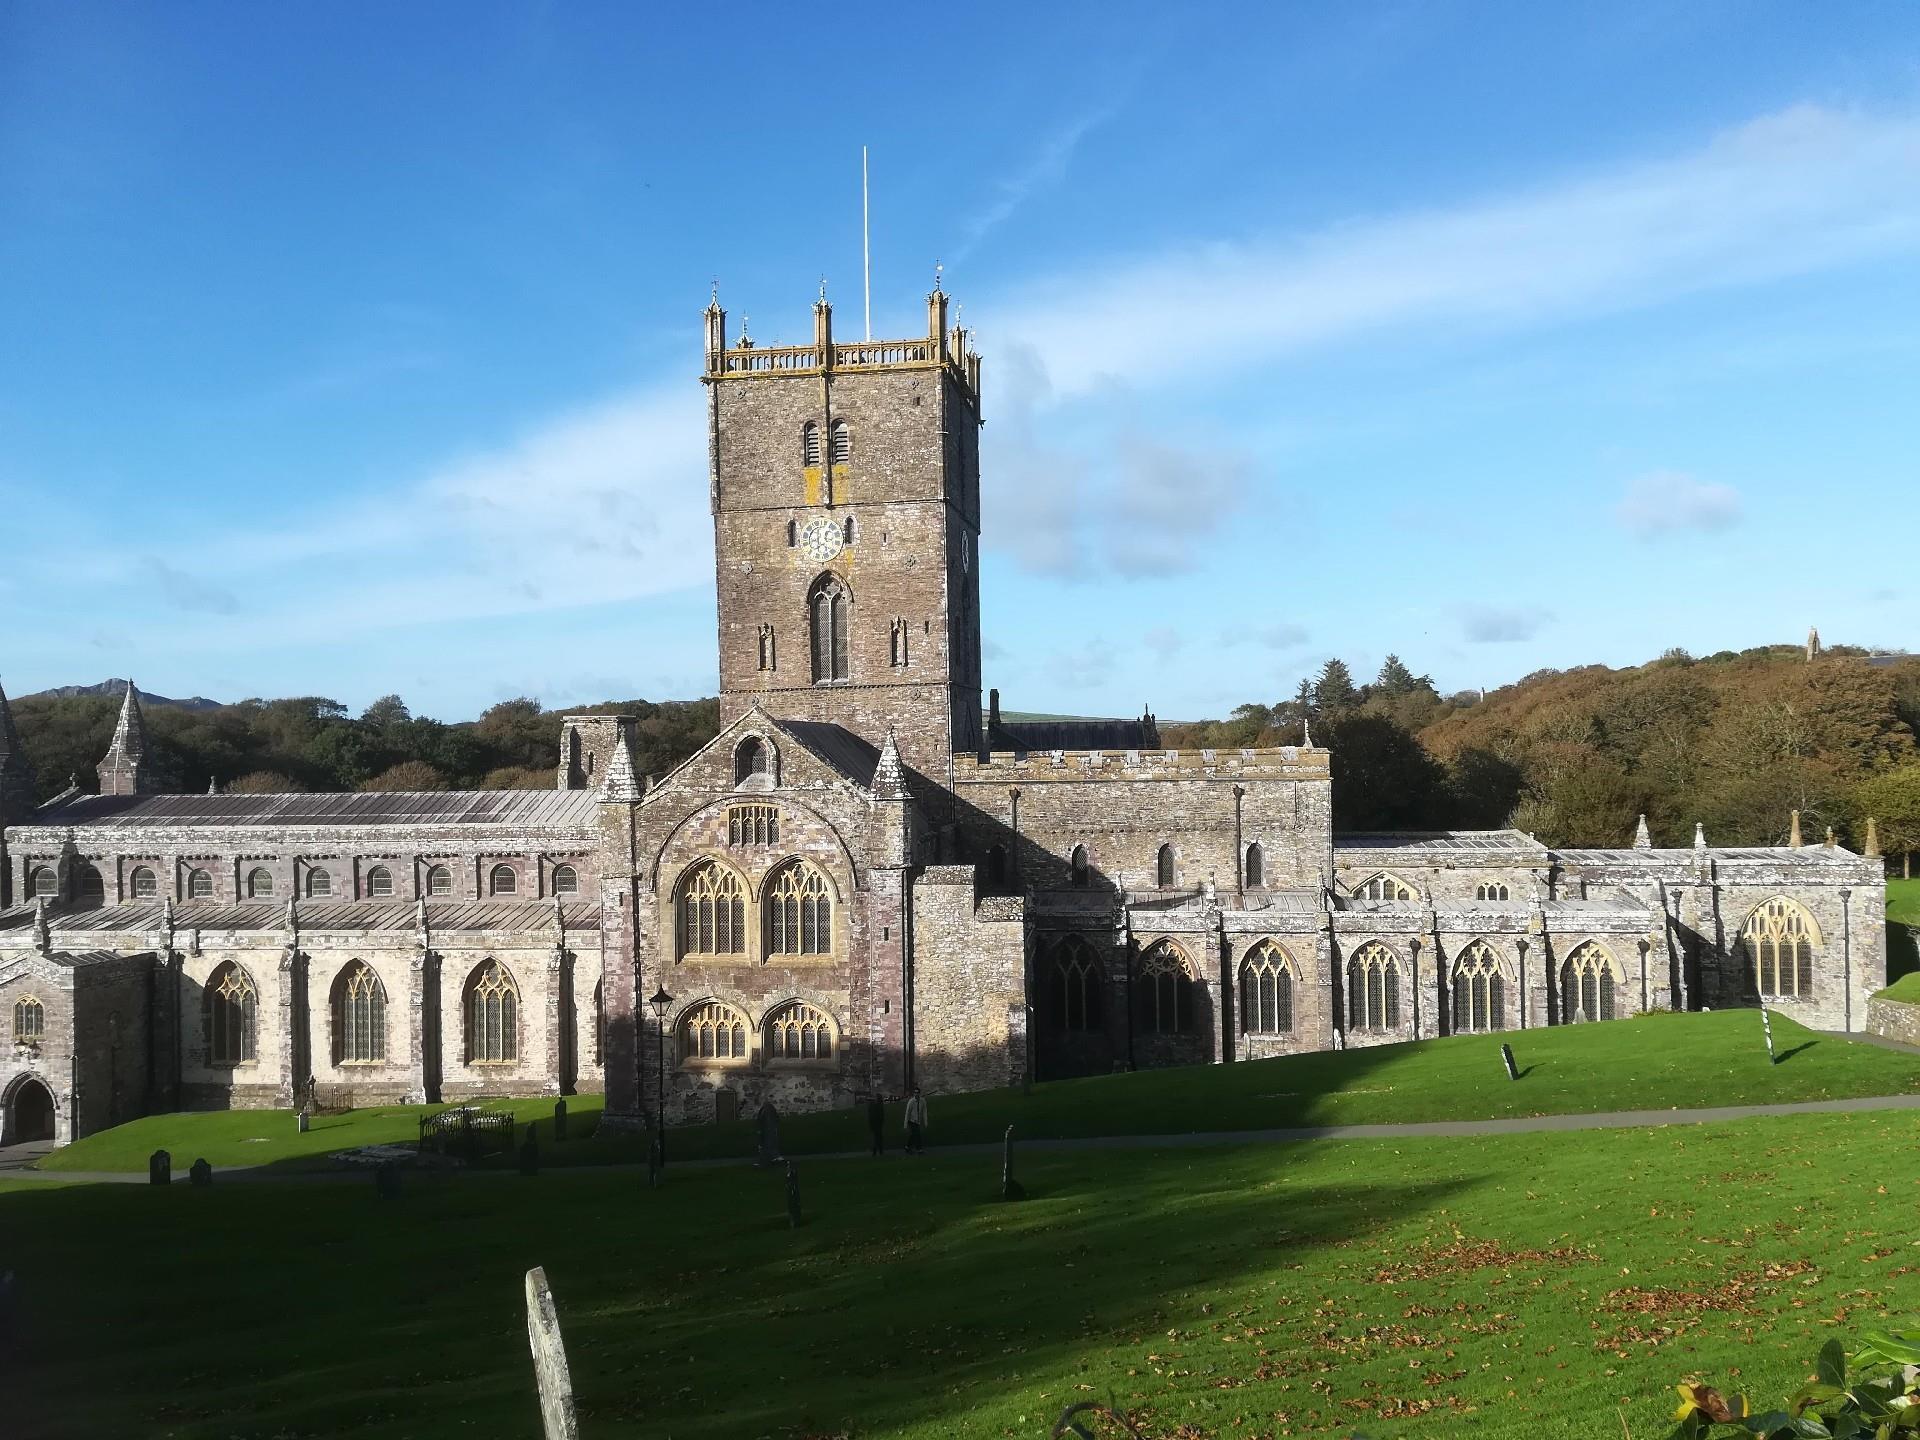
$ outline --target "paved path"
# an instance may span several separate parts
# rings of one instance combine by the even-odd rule
[[[1479,1120],[1194,1132],[1173,1134],[1021,1139],[1022,1152],[1205,1147],[1330,1140],[1371,1140],[1413,1138],[1461,1138],[1543,1132],[1567,1132],[1718,1123],[1760,1117],[1920,1108],[1920,1094],[1690,1109],[1624,1111]],[[216,1172],[216,1183],[355,1181],[366,1184],[367,1169],[299,1170],[260,1165],[224,1167]],[[40,1171],[8,1166],[9,1150],[0,1149],[0,1179],[36,1179],[56,1182],[147,1184],[145,1174],[124,1172]],[[643,1164],[627,1163],[603,1166],[547,1166],[542,1173],[557,1175],[639,1171]],[[934,1154],[953,1155],[996,1153],[1002,1148],[997,1141],[934,1147]],[[749,1156],[675,1161],[671,1169],[706,1168],[752,1163]],[[507,1176],[517,1173],[512,1167],[448,1171],[421,1178],[423,1182],[446,1174]],[[865,1150],[798,1155],[807,1161],[865,1158]],[[184,1171],[175,1171],[174,1184],[185,1183]]]

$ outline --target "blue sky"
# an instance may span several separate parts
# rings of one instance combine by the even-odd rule
[[[980,8],[459,4],[192,7],[15,0],[0,17],[0,676],[10,693],[128,673],[163,694],[328,694],[356,707],[389,690],[448,720],[523,692],[549,703],[712,694],[714,633],[698,350],[709,281],[763,343],[801,339],[823,274],[845,334],[859,325],[859,146],[872,146],[875,334],[914,334],[937,260],[986,359],[984,610],[987,679],[1017,709],[1194,717],[1285,696],[1330,653],[1369,673],[1390,649],[1447,688],[1496,685],[1537,668],[1801,639],[1911,645],[1920,363],[1920,8],[1909,4],[1034,6]]]

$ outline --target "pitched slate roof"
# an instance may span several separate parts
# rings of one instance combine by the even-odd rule
[[[1334,850],[1407,852],[1411,859],[1454,857],[1510,858],[1523,853],[1546,858],[1549,852],[1545,846],[1524,833],[1513,829],[1498,830],[1385,833],[1336,833],[1333,837]]]
[[[787,720],[775,720],[776,725],[814,755],[850,780],[864,788],[872,788],[880,756],[879,750],[864,739],[838,725],[826,722]]]
[[[540,931],[554,928],[554,908],[551,901],[485,899],[476,901],[440,900],[427,902],[427,925],[434,931]],[[362,930],[411,931],[417,927],[417,903],[403,900],[359,901],[299,901],[296,915],[302,932]],[[284,901],[231,904],[220,902],[187,902],[174,905],[175,930],[250,931],[284,932],[288,910]],[[158,930],[163,926],[163,906],[153,901],[80,910],[49,911],[49,926],[59,932],[140,932]],[[568,931],[598,930],[602,907],[592,900],[563,902],[562,913]],[[0,932],[32,929],[34,906],[17,906],[0,913]]]
[[[542,790],[425,792],[357,792],[316,794],[79,796],[34,813],[33,825],[129,828],[153,825],[188,827],[270,827],[397,825],[426,827],[462,825],[575,828],[596,823],[596,794],[589,790]]]

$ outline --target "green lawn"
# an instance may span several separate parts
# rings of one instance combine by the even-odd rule
[[[1892,984],[1876,993],[1876,998],[1883,998],[1910,1004],[1920,1004],[1920,971],[1914,971],[1903,976]]]
[[[1920,878],[1907,880],[1891,879],[1887,881],[1887,915],[1889,919],[1913,926],[1920,926]]]
[[[1920,1090],[1920,1058],[1809,1032],[1780,1014],[1773,1022],[1778,1065],[1768,1064],[1757,1010],[1686,1015],[1657,1014],[1624,1021],[1173,1070],[1150,1071],[1036,1085],[1029,1096],[1010,1090],[932,1100],[930,1138],[938,1144],[998,1140],[1009,1123],[1025,1138],[1178,1133],[1317,1125],[1494,1118],[1623,1109],[1663,1109],[1908,1093]],[[321,1159],[325,1151],[383,1140],[413,1140],[421,1107],[386,1107],[313,1121],[316,1129],[301,1137],[287,1112],[228,1112],[150,1117],[83,1140],[50,1156],[48,1168],[144,1171],[151,1150],[167,1147],[180,1170],[201,1154],[217,1166]],[[865,1150],[864,1116],[843,1111],[783,1120],[783,1149],[794,1154]],[[752,1154],[754,1126],[746,1122],[675,1129],[669,1139],[675,1158]],[[643,1143],[630,1137],[553,1143],[542,1120],[542,1156],[548,1165],[640,1160]],[[590,1132],[600,1104],[596,1096],[569,1099],[576,1134]],[[1507,1081],[1497,1052],[1502,1039],[1512,1044],[1524,1078]],[[550,1116],[551,1100],[512,1103],[522,1118]],[[898,1142],[898,1106],[888,1118]]]
[[[6,1432],[43,1437],[425,1437],[538,1433],[520,1290],[528,1265],[547,1267],[566,1334],[585,1437],[1041,1438],[1068,1401],[1113,1395],[1159,1440],[1367,1432],[1379,1438],[1664,1436],[1676,1380],[1699,1376],[1778,1398],[1802,1378],[1819,1343],[1920,1314],[1918,1114],[1876,1112],[1631,1131],[1441,1140],[1035,1153],[1019,1161],[1031,1198],[1014,1206],[994,1200],[998,1164],[984,1155],[801,1162],[807,1225],[788,1230],[778,1175],[741,1167],[675,1171],[657,1192],[629,1172],[410,1178],[404,1196],[385,1202],[362,1180],[277,1185],[0,1187],[0,1236],[27,1237],[4,1261],[18,1269],[26,1384],[9,1389]]]

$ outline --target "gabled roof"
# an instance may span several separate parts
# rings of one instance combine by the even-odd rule
[[[184,827],[460,826],[471,825],[572,828],[596,824],[596,794],[590,790],[540,790],[425,792],[357,792],[317,794],[77,796],[34,813],[33,825],[132,828],[153,825]]]
[[[872,789],[881,752],[866,740],[838,725],[826,722],[774,720],[774,725],[844,777],[865,789]]]
[[[427,925],[433,931],[552,931],[555,925],[552,901],[483,899],[478,901],[436,900],[426,902]],[[295,914],[301,931],[413,931],[418,927],[418,903],[410,900],[352,901],[298,901]],[[288,905],[284,902],[188,902],[174,904],[174,930],[286,932]],[[54,932],[135,933],[161,930],[165,907],[153,901],[51,913],[48,922]],[[597,901],[563,901],[562,914],[567,930],[598,930],[602,910]],[[34,906],[18,906],[0,912],[0,933],[32,930]]]
[[[1545,860],[1549,855],[1548,848],[1523,832],[1513,829],[1478,831],[1391,832],[1375,833],[1336,833],[1333,837],[1334,851],[1401,852],[1411,861],[1457,858],[1512,859],[1524,856]]]

